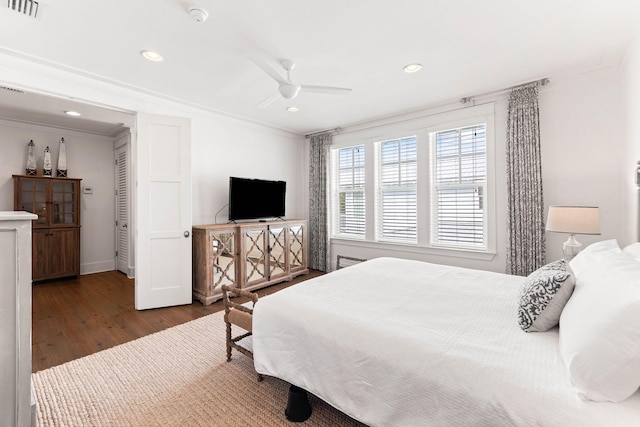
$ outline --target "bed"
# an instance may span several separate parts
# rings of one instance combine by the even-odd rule
[[[392,258],[377,258],[306,281],[261,299],[254,309],[253,340],[255,368],[258,373],[279,378],[310,392],[352,417],[370,426],[418,426],[536,425],[541,426],[640,425],[640,393],[636,391],[618,403],[588,401],[577,393],[560,350],[558,326],[546,332],[524,333],[516,319],[517,303],[525,278],[501,274]]]

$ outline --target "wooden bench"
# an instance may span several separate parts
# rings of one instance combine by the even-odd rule
[[[257,294],[226,285],[221,286],[223,297],[223,303],[225,312],[224,319],[226,326],[226,343],[227,361],[231,361],[232,348],[253,359],[252,340],[252,320],[253,308],[259,299]],[[248,298],[250,300],[248,304],[246,303],[242,304],[231,301],[231,296]],[[232,324],[246,331],[233,337]],[[262,375],[258,373],[258,382],[263,380]]]

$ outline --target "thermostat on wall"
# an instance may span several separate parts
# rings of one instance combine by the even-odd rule
[[[93,194],[93,187],[89,186],[85,186],[84,188],[83,186],[83,193],[86,194]]]

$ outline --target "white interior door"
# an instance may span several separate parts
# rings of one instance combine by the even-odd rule
[[[115,178],[116,192],[115,196],[116,216],[116,264],[117,270],[129,275],[129,221],[129,214],[128,171],[129,167],[128,150],[128,145],[122,145],[115,150]]]
[[[135,142],[137,187],[136,194],[136,226],[135,257],[136,261],[135,306],[138,310],[192,303],[192,282],[191,265],[192,261],[191,218],[191,180],[190,119],[137,113],[137,137]]]

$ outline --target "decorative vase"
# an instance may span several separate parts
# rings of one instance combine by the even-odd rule
[[[57,177],[67,177],[67,168],[66,149],[66,145],[64,139],[65,138],[61,138],[59,145],[59,150],[58,165],[56,173]]]
[[[48,145],[45,149],[44,153],[44,157],[43,176],[46,177],[52,177],[52,172],[51,151]]]
[[[26,175],[33,176],[37,175],[36,157],[35,150],[35,145],[32,139],[28,144],[28,155],[26,167]]]

